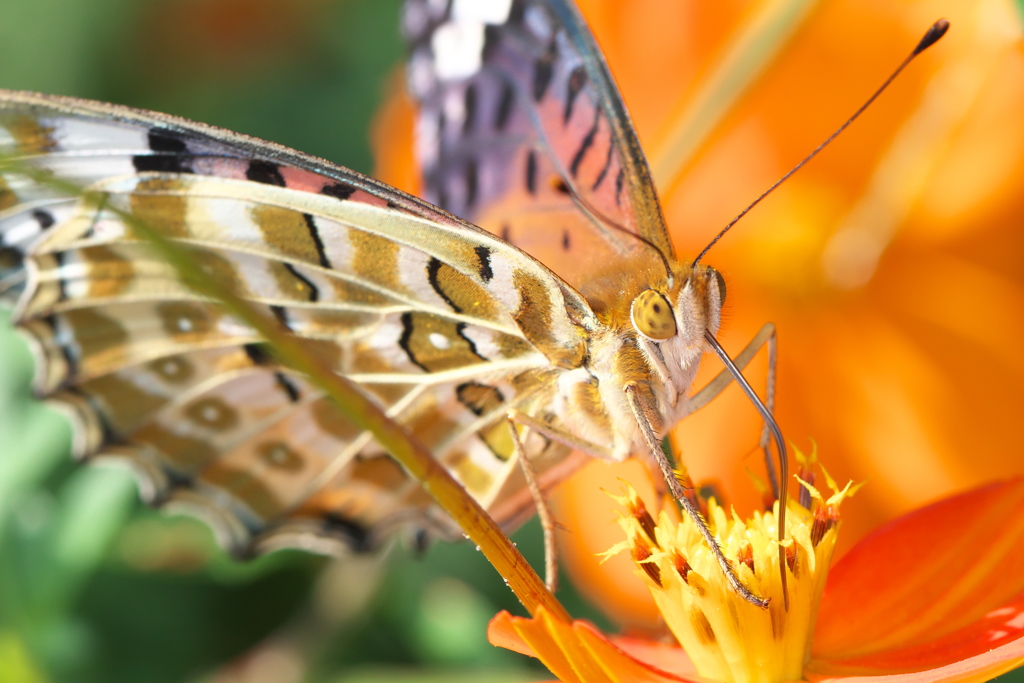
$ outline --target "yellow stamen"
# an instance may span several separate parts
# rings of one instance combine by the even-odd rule
[[[801,481],[813,501],[810,510],[793,501],[788,505],[785,549],[790,601],[788,610],[784,608],[776,526],[777,502],[770,512],[755,512],[747,521],[727,512],[712,498],[708,507],[708,525],[735,566],[740,579],[753,593],[772,599],[767,610],[752,605],[731,589],[716,560],[691,521],[662,510],[651,535],[651,516],[635,492],[628,488],[626,495],[614,498],[628,511],[619,519],[628,539],[608,551],[607,555],[627,550],[637,564],[637,574],[645,581],[670,630],[690,657],[702,677],[730,683],[772,683],[801,679],[803,667],[809,657],[811,636],[835,543],[841,502],[857,490],[849,484],[840,491],[826,472],[822,471],[833,495],[826,500],[814,487]]]

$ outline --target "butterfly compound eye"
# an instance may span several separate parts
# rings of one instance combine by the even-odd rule
[[[720,298],[720,304],[724,304],[726,297],[726,283],[724,278],[719,271],[711,267],[707,268],[709,279],[713,276],[716,280]]]
[[[637,296],[634,300],[631,307],[631,320],[636,330],[645,337],[654,340],[664,340],[676,335],[676,323],[671,305],[663,295],[656,291],[647,289]]]

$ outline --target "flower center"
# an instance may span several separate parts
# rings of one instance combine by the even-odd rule
[[[785,546],[789,601],[787,610],[783,597],[776,528],[777,501],[770,512],[756,512],[746,521],[726,512],[714,499],[709,500],[707,522],[726,556],[732,561],[742,582],[754,593],[771,601],[766,609],[752,605],[731,589],[713,554],[689,518],[681,520],[673,507],[661,512],[656,523],[634,490],[615,499],[629,511],[619,519],[629,539],[610,549],[608,555],[628,550],[668,626],[703,677],[730,683],[772,683],[803,678],[802,669],[809,657],[815,620],[837,536],[839,504],[857,489],[849,484],[839,491],[826,473],[826,480],[835,493],[826,501],[812,485],[800,481],[812,499],[807,507],[792,501],[788,507]]]

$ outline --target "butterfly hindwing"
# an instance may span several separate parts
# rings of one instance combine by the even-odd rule
[[[404,29],[412,48],[406,72],[410,91],[420,106],[417,123],[417,151],[427,199],[505,238],[552,267],[571,284],[584,291],[598,264],[618,261],[641,246],[631,232],[670,256],[673,252],[642,150],[609,70],[578,10],[566,0],[410,0],[405,6]]]
[[[505,415],[508,406],[550,390],[552,368],[579,366],[585,353],[585,330],[594,320],[585,301],[537,261],[484,231],[362,175],[272,144],[162,115],[78,100],[0,91],[0,143],[3,153],[104,195],[105,205],[97,206],[7,172],[0,187],[0,288],[17,303],[17,322],[30,334],[38,361],[36,386],[74,416],[79,456],[121,456],[139,472],[149,499],[194,509],[212,521],[228,547],[240,553],[286,545],[329,549],[370,547],[392,528],[433,515],[428,496],[370,438],[345,419],[315,387],[277,363],[253,331],[182,286],[173,270],[136,238],[117,210],[128,212],[189,249],[196,263],[233,291],[270,311],[340,373],[354,380],[397,421],[407,426],[478,498],[490,504],[502,483],[516,476]],[[521,496],[499,500],[506,521],[529,503]],[[542,443],[552,454],[540,469],[556,471],[566,449]]]

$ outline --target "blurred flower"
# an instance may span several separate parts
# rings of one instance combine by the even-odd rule
[[[1020,16],[1012,0],[924,0],[744,1],[646,0],[640,3],[580,0],[580,5],[608,59],[653,166],[678,255],[695,255],[728,221],[843,122],[909,52],[933,20],[946,16],[953,27],[943,40],[921,56],[847,132],[739,223],[706,257],[728,280],[729,296],[720,337],[725,348],[736,353],[767,320],[778,325],[780,349],[777,411],[785,436],[800,443],[812,436],[829,455],[836,478],[871,482],[847,518],[839,555],[870,529],[915,507],[990,480],[1024,472],[1018,446],[1016,414],[1024,395],[1024,235],[1019,228],[1024,212],[1024,67]],[[628,589],[629,561],[620,557],[598,568],[595,555],[609,546],[615,519],[591,493],[599,485],[612,485],[620,469],[595,462],[562,487],[554,502],[556,518],[573,533],[561,536],[563,560],[584,592],[621,623],[651,626],[658,617],[648,595]],[[683,421],[673,437],[695,481],[715,480],[732,493],[729,502],[745,515],[760,506],[759,494],[747,483],[745,469],[757,466],[758,416],[740,392],[731,389],[707,408]],[[795,7],[793,30],[776,34],[777,50],[768,50],[751,85],[685,155],[676,156],[672,132],[700,116],[702,90],[760,15]],[[415,191],[404,130],[411,129],[410,114],[392,100],[387,135],[377,135],[381,175]],[[755,386],[764,386],[763,359],[756,359],[748,374]],[[719,369],[708,361],[697,385]]]
[[[783,607],[769,514],[756,513],[746,523],[711,504],[711,524],[747,586],[774,599],[765,611],[741,600],[729,587],[690,523],[678,524],[664,511],[655,525],[634,491],[620,500],[630,510],[621,523],[630,539],[619,547],[630,551],[637,575],[654,595],[665,621],[684,649],[636,639],[610,639],[585,622],[567,624],[543,614],[529,620],[500,613],[488,628],[491,643],[538,658],[564,682],[648,682],[712,680],[748,683],[806,679],[810,681],[873,680],[884,675],[889,683],[935,681],[985,681],[1024,663],[1024,481],[1018,480],[989,485],[919,510],[882,527],[863,540],[829,572],[829,562],[837,531],[839,503],[852,491],[849,486],[826,499],[816,493],[812,512],[791,503],[790,543],[788,547],[789,609]]]
[[[678,254],[694,255],[714,233],[846,119],[914,45],[932,21],[946,16],[953,24],[947,37],[920,57],[872,107],[829,148],[748,215],[706,257],[728,280],[729,296],[720,339],[735,354],[767,320],[777,324],[780,347],[777,413],[785,436],[800,443],[812,436],[827,453],[836,478],[871,482],[846,518],[840,554],[870,529],[913,508],[989,480],[1024,472],[1015,415],[1024,398],[1024,232],[1024,129],[1018,123],[1024,103],[1024,57],[1018,12],[1009,0],[970,2],[841,0],[821,4],[683,168],[657,178]],[[581,2],[608,57],[655,168],[672,168],[662,145],[703,78],[747,19],[736,3],[715,3],[713,12],[701,3],[647,2],[624,6],[603,0]],[[756,466],[757,415],[740,393],[732,389],[706,409],[682,422],[673,437],[695,481],[717,480],[744,515],[759,506],[758,493],[747,483],[745,469]],[[607,546],[607,530],[573,525],[574,520],[612,517],[586,492],[616,476],[599,462],[564,489],[554,513],[574,533],[562,535],[567,565],[588,575],[583,589],[592,597],[616,590],[629,563],[605,564],[609,578],[600,580],[593,556]],[[651,604],[627,593],[608,611],[623,622],[650,624]],[[763,386],[763,360],[758,359],[748,373],[755,386]],[[666,83],[681,95],[678,103],[666,102]],[[703,376],[719,368],[710,361]]]
[[[941,496],[1023,469],[1012,416],[1024,399],[1024,368],[1018,348],[1024,340],[1024,236],[1016,227],[1024,216],[1024,134],[1018,119],[1024,100],[1024,67],[1019,18],[1011,2],[985,0],[970,3],[916,2],[836,2],[823,4],[767,74],[745,98],[664,199],[679,253],[694,253],[720,225],[821,140],[884,78],[934,19],[946,15],[954,25],[946,39],[924,54],[857,124],[740,224],[708,257],[729,277],[730,308],[724,343],[737,350],[766,319],[776,322],[780,332],[779,417],[789,439],[813,437],[830,456],[839,479],[871,480],[862,503],[871,512],[850,517],[853,541],[881,521]],[[743,489],[743,468],[716,456],[740,413],[756,426],[755,414],[738,399],[702,424],[698,418],[685,423],[680,443],[693,453],[693,476],[718,476],[729,490]],[[701,442],[713,443],[714,458],[701,456]],[[749,437],[735,445],[739,455],[750,451]]]

